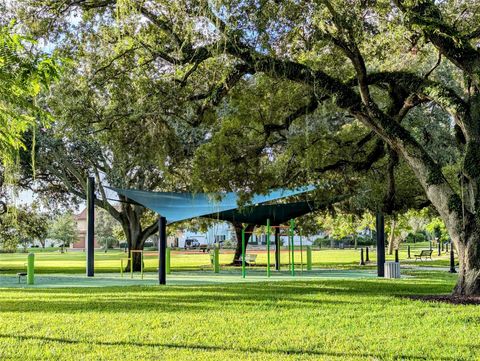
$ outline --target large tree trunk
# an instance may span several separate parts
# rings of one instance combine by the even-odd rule
[[[459,269],[457,283],[452,294],[461,295],[480,295],[480,233],[474,220],[467,223],[465,227],[465,240],[462,240],[455,242],[455,247],[458,253]]]
[[[393,251],[395,247],[395,234],[394,236],[396,226],[396,222],[395,217],[392,217],[390,231],[388,245],[388,254],[391,255],[393,254]]]
[[[234,226],[236,235],[237,241],[234,257],[232,261],[232,264],[236,264],[238,259],[240,259],[242,254],[242,236],[243,224],[241,223],[236,222],[232,222]],[[247,249],[249,240],[255,227],[255,225],[248,224],[245,229],[245,249]]]
[[[141,271],[142,266],[141,261],[142,259],[141,252],[134,252],[137,251],[143,251],[144,247],[145,241],[158,230],[158,223],[155,221],[149,226],[143,229],[141,223],[141,218],[145,210],[143,207],[135,205],[125,204],[122,207],[122,211],[120,215],[123,230],[126,237],[129,255],[131,254],[132,257],[133,271]],[[130,262],[128,262],[125,268],[125,272],[130,272]]]

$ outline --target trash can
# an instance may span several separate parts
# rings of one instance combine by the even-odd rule
[[[400,263],[398,262],[385,262],[385,272],[384,277],[387,278],[400,278]]]

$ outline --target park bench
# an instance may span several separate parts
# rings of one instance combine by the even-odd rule
[[[423,260],[424,257],[426,261],[427,258],[430,258],[432,261],[431,255],[432,257],[433,250],[421,250],[420,254],[415,254],[415,261],[419,260]]]
[[[25,271],[21,272],[19,272],[15,275],[17,275],[18,283],[19,285],[21,282],[22,277],[27,277],[28,273]],[[24,265],[25,269],[27,266],[27,265],[25,262]]]
[[[22,277],[26,277],[27,276],[27,272],[19,272],[18,274],[17,272],[18,284],[22,283],[21,282],[21,279]]]

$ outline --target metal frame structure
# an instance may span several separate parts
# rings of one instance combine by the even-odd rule
[[[295,276],[295,254],[294,233],[295,221],[291,219],[288,226],[272,225],[268,217],[266,221],[267,235],[267,277],[271,277],[270,260],[270,243],[271,230],[274,229],[275,241],[275,267],[278,272],[280,269],[280,229],[285,228],[289,229],[288,237],[289,261],[289,270],[292,276]],[[86,273],[87,277],[94,277],[94,228],[95,216],[94,212],[95,202],[95,180],[92,176],[87,178],[87,226],[86,259]],[[160,285],[166,285],[166,275],[170,273],[170,251],[167,247],[167,238],[166,234],[167,218],[160,216],[159,221],[158,264],[158,277]],[[384,218],[382,213],[378,212],[376,218],[377,240],[377,269],[378,277],[384,277],[385,247]],[[246,248],[245,239],[245,227],[242,231],[242,277],[246,278],[245,259]],[[312,258],[311,247],[307,246],[307,270],[312,270]],[[303,249],[302,238],[300,235],[301,267],[303,273]],[[131,277],[133,277],[133,257],[132,252],[139,252],[132,249],[129,257],[131,264]],[[141,251],[142,257],[141,273],[143,279],[143,251]],[[278,195],[274,194],[271,199],[279,199]],[[112,189],[118,192],[125,192],[125,190]],[[218,265],[218,250],[215,255]],[[214,267],[215,272],[218,272],[217,267]]]

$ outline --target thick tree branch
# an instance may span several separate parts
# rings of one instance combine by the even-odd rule
[[[345,168],[350,167],[355,171],[365,171],[371,168],[372,165],[385,156],[385,145],[382,140],[378,140],[375,144],[372,150],[367,154],[365,158],[361,160],[343,159],[337,161],[328,165],[316,168],[315,171],[321,173],[329,171],[343,171]],[[365,143],[364,143],[363,139],[356,144],[361,146],[359,148],[363,147]]]
[[[419,2],[408,2],[404,0],[394,0],[395,4],[403,11],[409,23],[421,29],[426,37],[439,49],[440,53],[465,72],[470,75],[476,87],[480,87],[480,52],[473,47],[468,36],[465,36],[452,25],[449,24],[445,21],[441,12],[434,0],[427,0]]]

